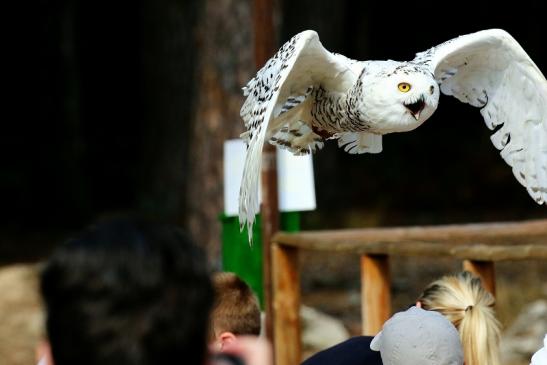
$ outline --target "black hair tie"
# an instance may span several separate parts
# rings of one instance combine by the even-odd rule
[[[465,312],[466,312],[472,309],[473,307],[473,305],[470,305],[466,307]]]

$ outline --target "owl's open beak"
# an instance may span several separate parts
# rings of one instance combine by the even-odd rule
[[[416,101],[416,102],[408,104],[404,104],[411,114],[416,120],[418,120],[421,112],[423,110],[425,106],[425,102],[423,96]]]

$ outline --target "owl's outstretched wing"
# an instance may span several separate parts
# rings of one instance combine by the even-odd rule
[[[308,30],[298,34],[282,46],[280,50],[274,55],[248,84],[244,89],[244,93],[247,97],[241,111],[241,115],[245,123],[247,130],[242,136],[248,143],[247,155],[245,162],[239,200],[239,217],[241,230],[247,222],[250,241],[252,237],[252,226],[259,209],[258,187],[261,167],[261,157],[264,141],[270,138],[279,128],[272,120],[288,109],[286,103],[288,99],[297,100],[306,94],[310,86],[320,85],[329,90],[343,92],[350,88],[357,77],[351,70],[351,64],[355,62],[343,56],[329,52],[322,45],[316,32]]]
[[[479,107],[486,124],[494,133],[491,138],[495,147],[501,150],[500,154],[511,167],[516,178],[524,186],[535,201],[540,204],[547,203],[547,81],[536,65],[512,36],[503,30],[492,29],[458,37],[417,55],[413,62],[427,65],[435,76],[444,94],[453,96],[463,102]]]

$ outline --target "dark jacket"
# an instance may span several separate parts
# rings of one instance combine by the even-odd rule
[[[380,352],[374,351],[370,349],[370,343],[374,337],[366,336],[360,336],[351,338],[339,344],[319,352],[312,356],[302,363],[302,365],[382,365]]]

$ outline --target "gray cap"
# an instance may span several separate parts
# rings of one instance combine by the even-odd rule
[[[375,336],[370,345],[371,350],[380,351],[383,365],[462,365],[464,361],[462,347],[458,332],[451,322],[438,312],[424,310],[416,307],[412,307],[406,311],[397,313],[385,322],[382,331]]]

